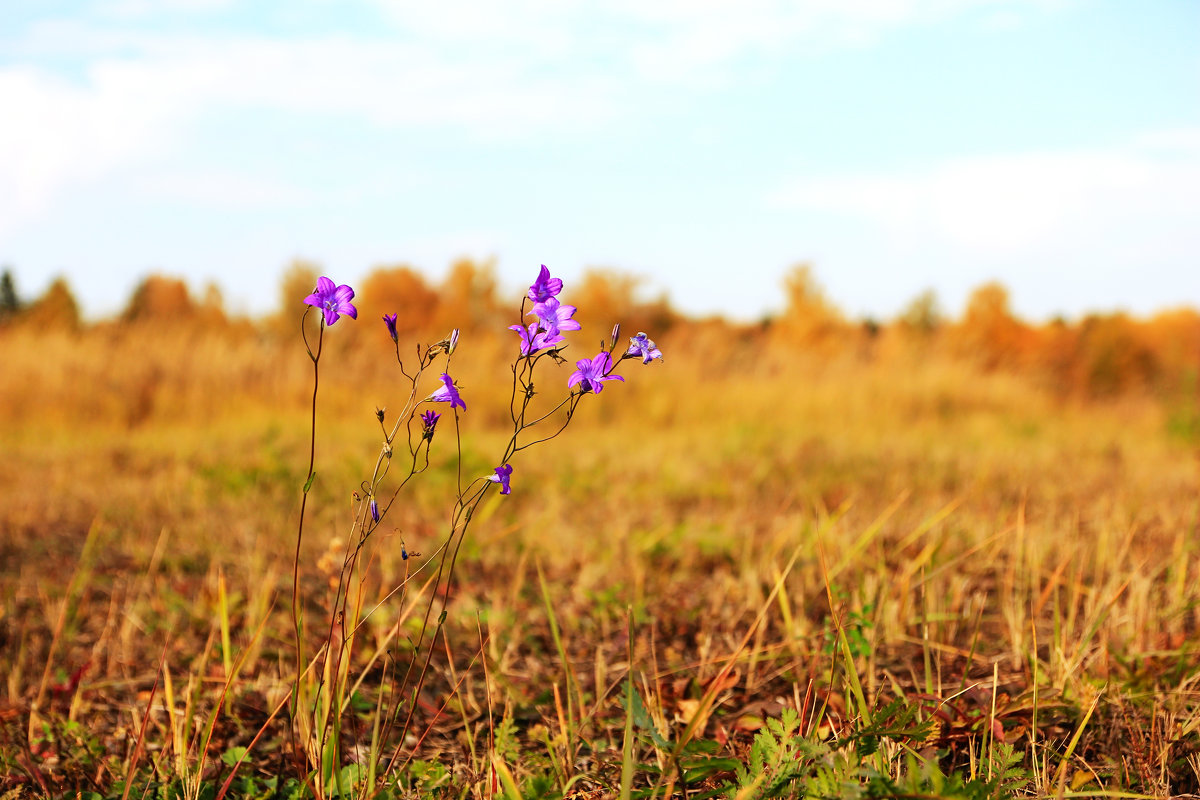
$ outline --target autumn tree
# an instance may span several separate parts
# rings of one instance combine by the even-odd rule
[[[1179,385],[1195,383],[1200,374],[1200,312],[1190,308],[1180,308],[1158,313],[1144,324],[1143,340],[1159,360],[1164,377],[1169,376],[1176,389]]]
[[[143,280],[135,290],[121,317],[125,322],[167,321],[178,322],[182,320],[190,320],[196,316],[197,308],[191,297],[186,283],[181,279],[158,275],[151,275]]]
[[[926,339],[932,336],[943,325],[945,318],[935,291],[931,289],[927,289],[915,297],[902,311],[897,321],[901,329],[906,333],[922,339]]]
[[[53,329],[74,331],[80,329],[81,321],[79,307],[65,278],[59,277],[53,281],[44,294],[30,305],[20,317],[22,323],[31,327],[44,330]]]
[[[846,325],[841,313],[827,297],[824,290],[816,280],[811,265],[803,263],[790,268],[783,281],[787,304],[784,314],[775,327],[776,334],[791,343],[809,347],[830,346],[840,339],[846,331]]]
[[[319,275],[319,266],[312,262],[301,259],[294,259],[286,268],[281,277],[279,287],[279,299],[277,309],[270,321],[270,328],[276,333],[283,336],[294,336],[299,332],[300,320],[305,308],[302,300],[314,291]],[[314,335],[319,327],[319,321],[311,313],[306,319],[306,329]]]
[[[585,270],[578,283],[572,283],[568,303],[579,307],[576,317],[586,330],[595,332],[592,338],[597,343],[606,337],[615,323],[620,322],[626,338],[643,330],[653,338],[663,336],[679,320],[665,293],[649,301],[640,299],[641,290],[645,283],[644,277],[614,269],[593,267]]]
[[[438,290],[437,312],[433,321],[434,333],[440,336],[455,327],[466,329],[495,329],[506,312],[501,309],[497,296],[497,284],[494,261],[490,260],[479,263],[464,257],[453,263]]]
[[[397,332],[409,339],[414,334],[426,335],[439,301],[437,293],[430,287],[420,272],[408,265],[394,265],[375,268],[357,287],[354,301],[359,313],[359,317],[365,324],[374,328],[369,334],[369,338],[383,343],[387,338],[382,320],[383,314],[397,314]],[[410,345],[405,342],[406,352]]]
[[[1003,366],[1013,366],[1020,362],[1029,342],[1031,331],[1012,314],[1010,307],[1008,290],[997,282],[990,282],[979,287],[970,295],[962,322],[956,327],[956,347],[966,356],[978,359],[984,369],[994,369]]]
[[[1076,361],[1078,378],[1082,388],[1090,397],[1105,397],[1117,395],[1131,390],[1151,387],[1159,372],[1159,364],[1156,355],[1143,339],[1137,325],[1125,313],[1106,314],[1090,314],[1082,321],[1077,341]]]

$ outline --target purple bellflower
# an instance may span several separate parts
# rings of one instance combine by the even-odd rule
[[[535,304],[544,302],[560,293],[563,287],[563,282],[559,279],[550,277],[549,269],[542,264],[537,280],[529,287],[528,296]]]
[[[613,365],[609,353],[602,351],[591,359],[584,359],[577,361],[577,370],[570,376],[568,384],[569,388],[573,388],[578,384],[581,388],[581,394],[589,391],[599,394],[602,390],[604,381],[617,380],[624,382],[623,376],[608,374]]]
[[[644,364],[649,364],[652,360],[656,359],[662,360],[663,356],[653,340],[649,339],[644,332],[639,332],[636,337],[630,337],[630,346],[623,357],[638,357],[642,358]]]
[[[442,373],[440,377],[444,385],[438,389],[429,396],[428,400],[434,402],[451,402],[451,408],[460,407],[466,412],[466,406],[459,393],[457,388],[448,374]]]
[[[369,504],[372,520],[377,524],[380,520],[380,514],[376,499],[372,497]]]
[[[487,476],[487,480],[501,485],[500,495],[506,495],[510,494],[510,480],[513,469],[512,465],[506,464],[494,469],[494,475]]]
[[[578,308],[572,305],[562,305],[557,298],[551,297],[545,301],[535,304],[531,312],[539,318],[539,326],[550,335],[555,335],[562,331],[576,331],[581,329],[581,324],[572,318]]]
[[[527,327],[520,325],[513,325],[508,328],[517,332],[521,339],[521,354],[526,357],[542,349],[551,347],[564,341],[564,337],[556,331],[552,333],[545,331],[539,331],[539,323],[532,323]]]
[[[355,296],[354,290],[348,285],[335,285],[333,281],[327,277],[321,276],[313,293],[304,299],[304,303],[318,308],[323,312],[325,324],[331,326],[343,315],[356,319],[357,315],[356,309],[350,302]]]
[[[431,409],[426,411],[420,416],[423,424],[423,437],[427,439],[432,439],[437,423],[441,415]]]
[[[395,344],[398,340],[398,336],[396,327],[397,321],[397,314],[386,314],[382,316],[385,323],[389,334]]]

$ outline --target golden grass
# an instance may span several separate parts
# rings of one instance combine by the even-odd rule
[[[422,758],[463,761],[463,735],[488,716],[525,715],[524,747],[559,754],[556,701],[548,686],[568,689],[562,660],[551,643],[536,569],[543,570],[570,668],[583,684],[579,705],[594,712],[585,735],[621,743],[624,716],[611,723],[616,682],[635,669],[666,728],[682,733],[699,696],[736,652],[732,681],[696,735],[736,743],[753,721],[795,704],[815,685],[829,711],[827,733],[856,715],[844,683],[830,684],[830,642],[839,626],[856,626],[871,645],[853,663],[871,702],[898,695],[995,717],[1035,778],[1028,791],[1054,793],[1060,773],[1071,786],[1161,793],[1196,791],[1200,728],[1200,555],[1197,445],[1170,435],[1162,402],[1139,394],[1092,405],[1062,400],[1017,374],[980,372],[964,361],[887,336],[872,350],[846,348],[815,354],[721,325],[683,324],[658,340],[667,356],[663,364],[624,363],[626,380],[589,399],[564,436],[516,457],[512,496],[487,500],[469,533],[449,610],[448,646],[460,671],[479,647],[475,621],[485,624],[487,666],[460,674],[457,721],[423,743]],[[190,675],[211,706],[224,678],[218,609],[224,584],[236,650],[249,655],[217,732],[222,747],[246,743],[288,681],[290,561],[306,460],[311,366],[300,344],[245,329],[214,332],[142,325],[71,334],[16,330],[0,334],[7,362],[0,397],[1,670],[8,676],[0,701],[15,781],[67,790],[109,787],[120,777],[105,759],[48,761],[39,723],[85,719],[112,761],[143,716],[164,646],[176,687]],[[382,444],[374,409],[401,403],[403,386],[379,329],[362,322],[333,329],[322,362],[315,483],[302,568],[307,606],[318,615],[328,607],[331,551],[339,553],[353,515],[351,496]],[[430,555],[445,535],[454,482],[449,427],[435,438],[433,469],[416,479],[388,520],[393,530],[373,543],[369,598],[376,602],[405,574],[397,544]],[[489,473],[506,438],[509,340],[465,336],[453,370],[468,403],[461,434],[467,478]],[[957,718],[944,728],[941,759],[950,767],[974,772],[988,736]],[[169,751],[173,722],[152,714],[146,740]],[[550,399],[564,390],[570,364],[543,377],[536,388]],[[368,639],[383,641],[390,616],[368,625]],[[90,662],[78,686],[53,688]]]

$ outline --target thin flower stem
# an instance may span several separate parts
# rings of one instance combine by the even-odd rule
[[[562,400],[557,405],[544,415],[532,421],[523,423],[522,429],[535,426],[549,418],[561,409],[565,405],[571,402],[573,398],[580,396],[573,393]]]
[[[310,460],[299,515],[293,570],[292,611],[296,648],[296,675],[292,690],[292,739],[294,760],[302,781],[305,772],[297,739],[297,733],[294,721],[299,709],[300,689],[303,673],[303,643],[301,615],[299,605],[299,569],[307,498],[314,478],[316,414],[319,383],[319,361],[323,346],[324,318],[321,319],[316,353],[309,347],[304,326],[308,313],[307,309],[301,319],[301,332],[310,358],[313,364],[314,376],[310,426]]]
[[[468,502],[461,494],[452,517],[450,532],[442,546],[438,571],[434,583],[434,590],[430,597],[413,652],[419,652],[429,623],[430,614],[445,575],[445,587],[443,593],[448,603],[453,572],[457,557],[475,509],[491,484],[485,480]],[[412,691],[413,702],[409,707],[399,738],[401,742],[406,740],[413,721],[416,709],[415,700],[425,682],[444,622],[444,614],[439,616],[433,630],[423,662]],[[400,748],[396,748],[384,771],[391,771],[400,752]],[[410,663],[400,684],[406,687],[415,659]],[[389,734],[395,720],[394,715],[388,725]],[[447,566],[447,554],[451,560]],[[453,551],[448,550],[453,543]]]

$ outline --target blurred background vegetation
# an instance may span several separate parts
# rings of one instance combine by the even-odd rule
[[[933,290],[918,295],[894,320],[850,319],[827,297],[810,266],[797,264],[783,279],[784,311],[751,324],[681,315],[666,296],[644,297],[638,276],[607,269],[590,269],[567,293],[585,329],[576,341],[599,342],[618,320],[628,336],[643,329],[660,343],[672,362],[698,356],[713,370],[736,373],[775,362],[852,363],[865,370],[904,371],[916,361],[955,362],[981,374],[1010,373],[1061,402],[1108,402],[1134,398],[1162,402],[1174,433],[1190,439],[1198,435],[1197,377],[1200,372],[1200,313],[1190,308],[1168,309],[1146,319],[1115,311],[1037,323],[1015,317],[1005,288],[996,282],[977,287],[957,318],[942,308]],[[321,271],[318,265],[296,260],[282,277],[277,313],[255,320],[226,313],[220,288],[211,284],[196,292],[181,279],[155,274],[142,280],[117,318],[86,323],[65,279],[57,279],[40,298],[22,298],[11,268],[0,275],[0,340],[6,354],[6,379],[0,389],[0,411],[9,426],[74,424],[138,426],[158,417],[234,412],[239,406],[304,402],[308,374],[296,354],[301,301]],[[404,357],[414,341],[433,342],[455,326],[463,329],[467,341],[497,358],[506,358],[507,326],[515,322],[515,301],[504,295],[491,264],[460,259],[437,284],[406,264],[380,266],[355,287],[360,320],[331,331],[344,386],[387,385],[381,363],[392,346],[378,321],[383,313],[396,313]]]

